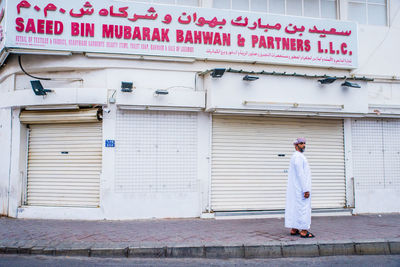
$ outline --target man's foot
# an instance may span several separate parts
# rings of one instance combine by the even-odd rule
[[[313,238],[316,236],[314,235],[310,232],[306,230],[302,230],[300,233],[300,237],[305,238]]]
[[[291,234],[292,236],[300,234],[300,231],[298,229],[292,228],[290,232],[290,236]]]

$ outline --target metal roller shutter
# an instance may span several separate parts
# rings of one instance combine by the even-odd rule
[[[279,210],[285,208],[285,201],[287,174],[290,158],[294,150],[292,143],[296,137],[303,136],[307,138],[306,156],[309,162],[312,172],[312,208],[336,208],[345,206],[345,178],[344,155],[343,120],[327,120],[292,118],[274,118],[235,116],[213,116],[212,150],[212,210],[217,211],[248,210]]]
[[[400,189],[400,181],[399,177],[400,173],[400,120],[394,119],[354,119],[352,122],[352,142],[354,173],[356,196],[358,191],[373,192],[374,190],[381,189],[387,190]],[[374,198],[373,193],[370,198]]]
[[[117,144],[116,149],[116,156],[115,189],[117,193],[159,193],[161,194],[169,192],[182,193],[196,192],[198,190],[197,167],[197,113],[193,112],[138,111],[126,110],[119,110],[117,114],[116,137]]]
[[[20,122],[26,124],[35,124],[66,123],[73,123],[96,122],[100,121],[98,116],[99,110],[93,108],[91,109],[69,110],[58,110],[49,112],[48,110],[27,111],[27,110],[22,111],[20,115]]]
[[[49,206],[65,206],[88,207],[97,207],[99,204],[99,189],[102,158],[102,123],[96,123],[74,124],[52,124],[30,125],[28,156],[27,194],[26,205]]]

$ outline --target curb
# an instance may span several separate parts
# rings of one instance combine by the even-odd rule
[[[21,254],[63,256],[111,257],[158,258],[271,258],[294,257],[309,257],[328,256],[351,255],[393,255],[400,254],[400,241],[392,241],[380,242],[361,242],[339,243],[303,244],[282,244],[278,245],[240,246],[209,246],[187,247],[172,247],[150,248],[135,247],[117,248],[66,248],[44,247],[10,247],[4,246],[0,247],[0,254]]]

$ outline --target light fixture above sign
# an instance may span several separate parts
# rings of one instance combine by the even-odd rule
[[[168,90],[160,89],[159,89],[154,92],[156,96],[159,95],[168,95],[169,94]]]
[[[340,85],[346,87],[360,88],[362,87],[358,84],[353,82],[354,83],[347,81],[345,81]]]
[[[217,68],[213,69],[210,75],[212,76],[210,77],[217,78],[221,78],[224,74],[226,70],[225,68]]]
[[[132,92],[133,84],[132,82],[121,82],[121,92]]]
[[[245,75],[243,78],[243,80],[248,81],[254,81],[260,78],[256,76]]]
[[[330,84],[337,80],[337,78],[335,77],[326,77],[326,78],[318,80],[318,82],[320,82],[322,84]]]
[[[35,94],[36,95],[43,96],[47,95],[48,92],[52,92],[52,90],[48,89],[44,89],[40,81],[38,80],[33,80],[31,81],[30,81],[32,88],[32,89]]]

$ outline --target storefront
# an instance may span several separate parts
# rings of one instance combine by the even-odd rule
[[[343,121],[332,119],[274,118],[239,116],[213,116],[212,175],[212,207],[214,211],[253,210],[283,210],[285,206],[285,198],[288,169],[290,158],[293,153],[293,136],[307,136],[307,157],[312,168],[313,178],[313,190],[312,207],[315,209],[342,208],[346,206],[345,185],[345,172],[343,132]]]
[[[340,0],[335,3],[341,19],[326,19],[320,14],[318,18],[220,9],[211,1],[200,1],[198,6],[167,5],[139,2],[57,0],[47,3],[32,1],[0,2],[5,14],[0,20],[4,35],[0,45],[0,214],[18,218],[33,218],[109,220],[159,218],[216,217],[235,213],[247,216],[257,214],[283,216],[289,160],[294,150],[292,143],[297,136],[307,138],[306,154],[312,170],[312,206],[315,211],[332,214],[400,212],[400,141],[400,84],[398,66],[400,54],[392,46],[400,41],[399,21],[389,16],[387,27],[371,27],[345,20],[342,13],[348,1]]]
[[[98,109],[83,109],[76,111],[23,111],[20,116],[20,121],[27,126],[27,176],[23,177],[25,186],[24,199],[24,205],[31,206],[70,207],[100,207],[100,176],[102,165],[102,125],[98,113]]]

